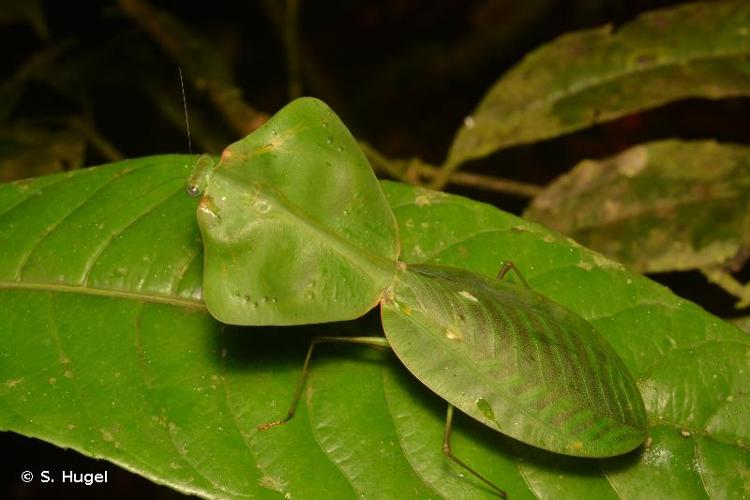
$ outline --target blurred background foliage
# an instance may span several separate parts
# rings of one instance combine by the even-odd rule
[[[299,1],[213,2],[210,6],[181,2],[133,0],[76,3],[76,8],[56,2],[0,2],[1,38],[3,55],[0,118],[3,140],[1,178],[7,180],[142,155],[187,151],[178,68],[183,69],[195,151],[215,152],[252,130],[296,94],[314,95],[328,102],[358,136],[391,158],[419,158],[433,165],[444,159],[456,130],[497,78],[531,50],[566,32],[608,24],[621,25],[648,9],[680,4],[674,1],[608,1],[584,0],[575,2],[483,0],[429,3],[405,0],[303,3]],[[716,102],[702,101],[682,102],[531,146],[516,146],[470,166],[472,171],[491,174],[501,164],[504,177],[543,186],[583,158],[603,157],[640,142],[667,137],[711,137],[725,141],[746,141],[749,133],[744,124],[748,104],[741,98]],[[528,201],[523,197],[504,198],[493,194],[488,200],[516,212]],[[482,197],[475,186],[468,195]]]
[[[513,213],[520,213],[574,237],[669,286],[714,313],[744,321],[750,292],[744,285],[750,278],[747,263],[750,226],[750,48],[739,43],[734,54],[738,58],[724,74],[711,65],[726,62],[726,55],[707,62],[717,76],[694,93],[698,96],[679,95],[602,119],[596,107],[587,123],[480,153],[456,145],[457,131],[474,128],[472,112],[499,78],[544,43],[559,49],[558,36],[611,23],[616,30],[651,9],[687,6],[677,0],[447,0],[438,3],[412,0],[302,2],[302,0],[221,1],[212,2],[118,0],[74,2],[0,0],[0,182],[151,154],[189,152],[178,67],[182,69],[193,151],[214,153],[262,125],[263,121],[295,96],[314,95],[329,103],[362,143],[379,175],[435,186],[488,202]],[[456,154],[467,158],[461,169],[441,182],[439,172]],[[671,79],[684,82],[699,72],[678,59]],[[673,43],[689,55],[693,28]],[[722,3],[747,13],[739,1],[704,3],[719,10]],[[649,64],[665,52],[634,58],[634,64]],[[710,52],[712,42],[692,39]],[[473,115],[482,126],[480,109]],[[551,64],[535,54],[538,64]],[[493,119],[502,120],[502,106]],[[722,90],[722,83],[731,82],[732,88]],[[734,35],[745,37],[742,26]]]

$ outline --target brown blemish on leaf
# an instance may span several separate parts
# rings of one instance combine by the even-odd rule
[[[286,486],[286,483],[281,479],[266,474],[259,480],[259,484],[261,487],[269,489],[283,493]]]
[[[415,204],[420,207],[424,206],[431,205],[431,201],[428,196],[424,195],[420,195],[415,198]]]
[[[543,191],[524,214],[529,218],[572,236],[586,246],[597,250],[639,271],[654,272],[700,268],[713,265],[725,265],[745,244],[745,228],[750,227],[750,212],[736,208],[750,206],[750,197],[745,186],[750,185],[750,178],[745,167],[750,159],[750,148],[711,141],[689,141],[670,140],[650,143],[630,149],[614,157],[600,161],[584,161]]]
[[[589,269],[590,271],[593,267],[593,265],[591,263],[584,261],[579,261],[576,265],[576,267],[578,267],[588,271]]]
[[[414,245],[412,249],[412,253],[418,258],[423,259],[426,255],[419,245]]]
[[[22,383],[24,379],[23,378],[19,378],[17,379],[11,379],[7,381],[6,381],[5,385],[10,389],[14,388],[18,385]]]

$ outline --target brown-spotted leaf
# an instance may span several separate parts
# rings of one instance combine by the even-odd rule
[[[525,216],[571,236],[584,245],[597,250],[641,272],[657,272],[691,269],[726,263],[743,254],[750,240],[750,216],[748,210],[750,199],[750,147],[706,141],[667,140],[640,145],[601,161],[585,160],[545,189],[526,210]]]
[[[458,132],[450,149],[446,163],[449,170],[468,160],[485,156],[506,147],[550,138],[672,101],[689,97],[714,99],[750,94],[750,3],[745,1],[695,3],[647,13],[615,30],[609,26],[566,34],[532,52],[494,84],[473,113]]]

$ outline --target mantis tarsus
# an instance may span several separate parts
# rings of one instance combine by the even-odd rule
[[[219,162],[201,156],[187,185],[189,195],[202,195],[198,209],[198,220],[204,243],[204,299],[211,314],[222,322],[241,325],[290,325],[355,319],[380,304],[385,337],[321,337],[311,344],[288,416],[260,427],[266,429],[286,422],[293,414],[317,343],[339,341],[389,347],[417,378],[449,403],[442,451],[505,497],[504,491],[455,456],[450,447],[450,432],[454,406],[482,423],[516,439],[553,452],[582,457],[607,457],[626,453],[643,443],[646,433],[645,409],[633,378],[614,350],[587,321],[555,302],[533,291],[511,263],[504,264],[495,280],[461,269],[429,265],[408,265],[399,260],[400,246],[395,218],[374,175],[355,140],[333,112],[319,100],[304,97],[289,104],[250,136],[226,148]],[[503,279],[511,269],[515,271],[521,285]]]

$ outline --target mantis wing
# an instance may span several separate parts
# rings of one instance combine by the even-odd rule
[[[432,390],[465,413],[494,429],[528,444],[562,454],[587,457],[605,457],[623,454],[639,446],[646,436],[646,414],[640,394],[627,368],[604,338],[586,321],[564,307],[525,287],[506,281],[492,280],[470,272],[452,268],[420,265],[411,267],[398,276],[382,300],[382,317],[386,336],[395,353],[412,373]]]
[[[360,316],[376,305],[383,291],[392,280],[399,250],[396,222],[372,170],[353,137],[335,114],[322,101],[303,97],[290,103],[255,132],[226,148],[219,163],[204,176],[205,191],[198,208],[198,220],[205,248],[203,290],[204,299],[211,314],[224,323],[246,325],[287,325],[349,320]]]

